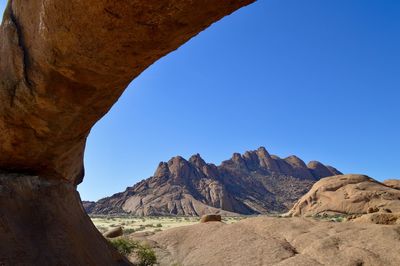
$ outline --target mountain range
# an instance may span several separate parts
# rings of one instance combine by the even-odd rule
[[[292,156],[282,159],[274,155],[270,155],[263,146],[258,149],[240,154],[235,152],[229,160],[224,161],[218,166],[204,161],[199,154],[193,155],[188,161],[179,156],[173,157],[167,162],[160,162],[153,176],[138,183],[124,191],[102,199],[96,202],[83,201],[86,211],[90,214],[115,214],[128,213],[139,216],[160,215],[181,215],[196,216],[211,212],[226,215],[272,213],[280,213],[288,211],[300,197],[307,193],[314,183],[324,177],[343,174],[335,168],[316,161],[310,161],[307,165],[298,157]]]

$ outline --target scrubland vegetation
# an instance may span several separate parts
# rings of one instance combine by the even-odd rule
[[[124,234],[127,235],[131,234],[135,232],[157,232],[165,230],[171,228],[195,224],[200,221],[200,217],[177,217],[173,216],[169,217],[162,216],[164,217],[146,217],[124,216],[101,216],[98,215],[94,216],[90,216],[93,222],[99,231],[103,233],[115,227],[121,226],[124,230]],[[223,222],[230,224],[246,218],[247,217],[241,216],[237,217],[223,217]]]

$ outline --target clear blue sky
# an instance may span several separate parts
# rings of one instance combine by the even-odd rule
[[[263,145],[272,153],[283,157],[294,154],[307,161],[315,159],[334,166],[346,173],[362,173],[381,180],[400,176],[400,0],[338,0],[332,1],[262,0],[222,20],[152,66],[133,82],[108,115],[95,125],[89,138],[85,157],[86,177],[79,190],[83,199],[94,200],[120,191],[142,179],[152,175],[158,163],[176,155],[186,157],[199,152],[206,161],[218,164],[231,156],[232,152],[243,152]]]

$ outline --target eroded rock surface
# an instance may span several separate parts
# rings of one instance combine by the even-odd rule
[[[386,180],[382,183],[385,184],[385,185],[390,187],[392,188],[400,190],[400,180],[398,179],[390,179]]]
[[[0,265],[10,266],[15,265],[129,265],[128,261],[111,248],[88,218],[82,207],[78,193],[72,184],[43,179],[36,176],[31,176],[6,173],[0,173]]]
[[[332,167],[330,171],[324,164],[318,162],[319,167],[325,171],[314,171],[314,168],[309,168],[302,160],[294,155],[284,159],[269,154],[263,146],[257,150],[248,151],[243,154],[234,153],[231,159],[225,161],[219,166],[205,162],[198,153],[187,160],[179,156],[173,158],[167,162],[161,162],[152,177],[142,181],[132,187],[127,188],[124,192],[99,200],[95,205],[87,203],[87,212],[94,214],[111,214],[127,212],[138,216],[155,215],[182,215],[199,216],[210,213],[223,215],[254,214],[272,212],[287,212],[297,200],[307,192],[316,181],[323,177],[336,174],[340,172]]]
[[[104,233],[103,236],[109,238],[115,238],[123,235],[123,231],[122,227],[116,227],[118,228],[114,228]]]
[[[208,215],[203,215],[201,218],[200,223],[215,222],[221,222],[222,220],[221,215],[206,214]]]
[[[313,265],[346,266],[363,265],[367,266],[386,265],[390,266],[400,265],[400,247],[399,243],[400,231],[398,225],[382,225],[363,223],[344,222],[340,223],[321,221],[303,218],[280,218],[258,217],[243,220],[234,224],[214,223],[206,223],[170,229],[156,234],[147,238],[156,251],[160,265],[171,265],[176,264],[184,266],[188,265],[251,265],[258,266],[277,265],[281,266],[300,265],[308,266]]]
[[[341,175],[324,178],[314,184],[310,191],[300,199],[290,211],[289,214],[296,216],[303,215],[307,216],[311,215],[334,214],[364,214],[387,210],[391,212],[400,212],[400,190],[394,189],[383,184],[365,175]]]
[[[141,1],[76,0],[66,1],[62,0],[34,1],[12,0],[9,4],[5,13],[0,33],[1,44],[0,51],[0,168],[19,172],[23,171],[38,174],[47,178],[70,180],[76,184],[81,182],[83,175],[83,154],[86,140],[91,128],[110,108],[130,82],[155,61],[178,47],[214,22],[254,0],[202,1],[189,1],[175,0]]]
[[[0,30],[0,169],[12,173],[26,173],[22,182],[17,174],[4,174],[1,181],[0,202],[2,218],[0,225],[0,265],[115,265],[127,263],[109,249],[108,244],[95,229],[83,211],[75,186],[81,182],[84,175],[83,156],[86,139],[94,123],[104,116],[129,83],[156,60],[174,50],[214,22],[243,6],[250,4],[254,0],[200,1],[168,0],[144,1],[135,0],[125,1],[91,0],[55,0],[37,1],[11,0],[7,7]]]

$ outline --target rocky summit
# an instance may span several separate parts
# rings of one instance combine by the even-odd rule
[[[86,212],[93,214],[115,214],[128,213],[139,216],[156,215],[181,215],[198,216],[210,213],[226,215],[272,213],[284,212],[290,209],[297,200],[307,192],[315,182],[322,178],[342,174],[336,169],[315,161],[311,162],[307,165],[295,155],[282,159],[274,155],[270,155],[263,146],[254,151],[248,151],[243,154],[234,153],[231,159],[224,161],[218,166],[204,161],[199,154],[193,155],[188,161],[178,155],[167,162],[161,162],[152,177],[142,181],[120,193],[102,199],[95,203],[91,202],[85,202]]]

